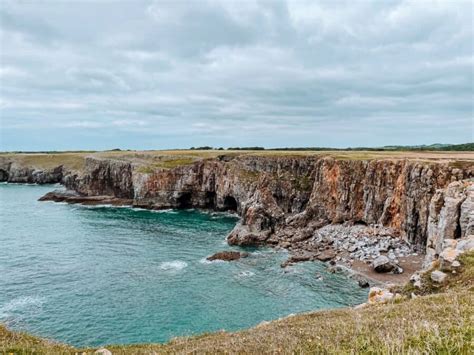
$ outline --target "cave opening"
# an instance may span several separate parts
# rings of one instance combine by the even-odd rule
[[[237,211],[238,205],[238,204],[235,198],[231,196],[227,196],[224,198],[223,209],[223,210],[230,211]]]
[[[178,206],[176,206],[180,209],[184,209],[193,207],[192,206],[192,196],[191,192],[185,192],[179,196],[177,200]]]

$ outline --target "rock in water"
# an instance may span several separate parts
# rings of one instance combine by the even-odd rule
[[[249,256],[248,255],[248,253],[242,253],[235,251],[224,251],[213,254],[212,256],[207,257],[207,260],[210,261],[218,260],[229,261],[237,260],[241,258]]]
[[[384,256],[378,256],[373,262],[373,267],[376,272],[381,273],[389,272],[393,270],[395,266],[390,260],[388,257]]]
[[[448,275],[443,272],[438,270],[431,272],[431,277],[432,281],[436,282],[437,283],[443,283],[447,276]]]
[[[361,288],[368,288],[370,285],[368,281],[364,279],[359,279],[358,284]]]

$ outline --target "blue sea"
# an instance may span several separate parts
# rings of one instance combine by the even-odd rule
[[[97,346],[114,343],[164,342],[173,337],[222,330],[232,331],[254,326],[262,322],[301,312],[352,305],[364,302],[368,292],[358,287],[357,283],[343,275],[328,273],[323,263],[317,262],[302,263],[283,269],[279,266],[289,255],[285,252],[268,248],[248,249],[249,257],[232,262],[206,262],[206,257],[221,250],[245,250],[226,245],[225,238],[239,219],[231,214],[184,210],[151,211],[124,207],[97,206],[91,207],[50,202],[37,202],[38,198],[58,186],[0,184],[0,322],[15,330],[21,330],[77,346]]]

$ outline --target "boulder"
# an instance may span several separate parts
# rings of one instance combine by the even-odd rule
[[[373,262],[373,267],[375,271],[379,273],[383,273],[392,271],[395,267],[395,266],[388,257],[384,256],[378,256]]]
[[[248,255],[247,253],[243,253],[236,251],[223,251],[215,253],[211,256],[207,257],[207,260],[210,261],[218,260],[229,261],[237,260],[244,257],[247,257]]]
[[[364,288],[368,288],[370,285],[368,281],[364,279],[359,279],[358,282],[359,287]]]
[[[443,272],[438,270],[431,272],[431,280],[434,282],[439,283],[443,283],[448,275]]]
[[[326,250],[320,253],[316,256],[317,259],[324,262],[333,259],[336,255],[335,251],[331,250]]]
[[[300,253],[298,254],[292,255],[289,260],[291,261],[289,262],[294,262],[294,263],[298,262],[302,262],[311,260],[312,256],[311,254],[307,253]]]
[[[445,249],[444,249],[440,255],[440,258],[445,261],[449,263],[450,263],[454,262],[461,253],[461,251],[460,250],[449,247]]]
[[[458,241],[457,246],[456,244],[456,249],[462,252],[474,250],[474,235],[470,235]]]
[[[395,295],[393,293],[386,289],[382,289],[378,287],[373,287],[371,288],[370,289],[368,299],[368,303],[372,304],[375,303],[386,303],[394,299]]]

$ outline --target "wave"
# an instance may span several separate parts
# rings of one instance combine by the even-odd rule
[[[183,269],[187,267],[188,265],[186,262],[178,260],[173,260],[175,261],[169,261],[160,263],[159,267],[161,270],[168,271],[178,271]]]
[[[246,271],[242,271],[238,273],[238,277],[241,278],[245,278],[250,277],[254,275],[255,275],[255,273],[251,271],[247,270]]]

